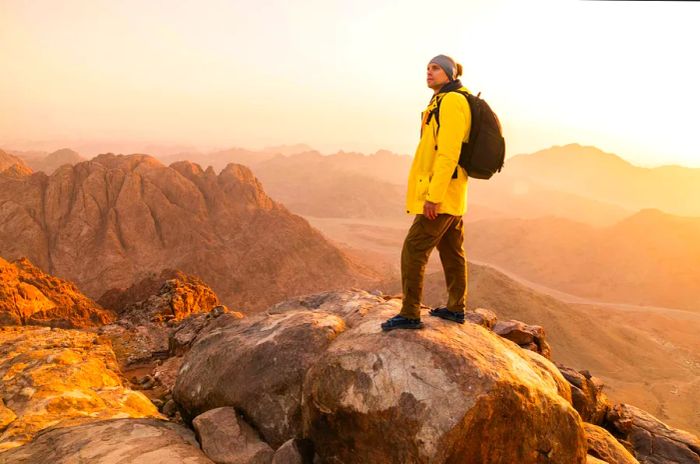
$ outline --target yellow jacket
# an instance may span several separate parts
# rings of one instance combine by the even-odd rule
[[[464,96],[455,92],[435,94],[422,114],[421,133],[420,141],[415,153],[408,180],[406,204],[406,213],[411,214],[422,214],[425,200],[438,204],[438,212],[459,216],[464,215],[466,211],[467,189],[467,176],[465,170],[459,166],[457,178],[451,179],[459,159],[462,143],[468,141],[471,125],[471,114],[468,102]],[[439,112],[440,128],[438,129],[435,116],[429,117],[430,112],[436,108],[439,99],[441,99]],[[464,86],[458,90],[467,91]]]

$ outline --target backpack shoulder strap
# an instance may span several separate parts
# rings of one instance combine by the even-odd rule
[[[436,108],[432,112],[431,116],[435,116],[437,127],[438,132],[440,127],[439,114],[440,106],[443,98],[449,93],[453,92],[458,93],[462,95],[466,98],[469,104],[469,95],[471,95],[469,92],[460,90],[452,90],[452,91],[444,93],[442,96],[438,98]]]

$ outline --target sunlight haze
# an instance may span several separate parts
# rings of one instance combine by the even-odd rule
[[[424,84],[427,60],[440,52],[451,55],[464,65],[463,83],[474,92],[480,92],[502,118],[509,156],[570,143],[594,145],[642,166],[673,164],[700,167],[696,136],[700,73],[695,59],[700,5],[694,2],[446,1],[438,9],[423,2],[233,1],[4,1],[0,7],[0,58],[4,66],[0,78],[0,144],[1,148],[54,150],[66,145],[79,150],[82,143],[103,142],[103,151],[160,144],[208,149],[305,143],[327,154],[341,149],[370,153],[383,149],[412,155],[417,141],[419,115],[432,93]]]

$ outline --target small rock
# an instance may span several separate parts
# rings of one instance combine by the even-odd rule
[[[144,390],[148,390],[152,389],[155,385],[155,381],[151,376],[151,378],[142,384],[141,383],[141,388]]]
[[[559,370],[570,385],[572,393],[572,404],[579,413],[584,421],[601,426],[610,407],[607,396],[602,392],[604,385],[600,380],[591,376],[589,372],[585,371],[580,371],[561,365],[557,365]],[[589,373],[587,378],[584,372]]]
[[[493,329],[494,325],[496,324],[497,318],[496,314],[492,311],[484,308],[478,308],[472,311],[465,311],[465,318],[466,320],[475,324],[480,325],[490,330]]]
[[[177,405],[172,399],[168,399],[164,404],[162,408],[162,413],[170,417],[174,416],[177,411],[178,411],[177,406]]]

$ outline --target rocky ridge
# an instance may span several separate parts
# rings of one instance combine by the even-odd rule
[[[90,297],[97,298],[112,288],[125,288],[162,269],[178,269],[201,277],[213,288],[226,305],[248,311],[260,310],[295,293],[303,293],[357,285],[367,285],[378,280],[373,270],[353,261],[332,245],[304,219],[294,215],[266,195],[260,183],[246,166],[230,164],[219,174],[189,162],[177,162],[167,167],[148,155],[120,155],[106,154],[72,166],[64,165],[51,175],[36,173],[10,183],[0,183],[0,255],[10,259],[25,256],[46,271],[74,282]]]
[[[9,263],[0,257],[0,325],[39,325],[69,328],[81,328],[101,326],[114,320],[113,314],[82,294],[72,283],[55,277],[43,272],[26,259],[19,259]]]

